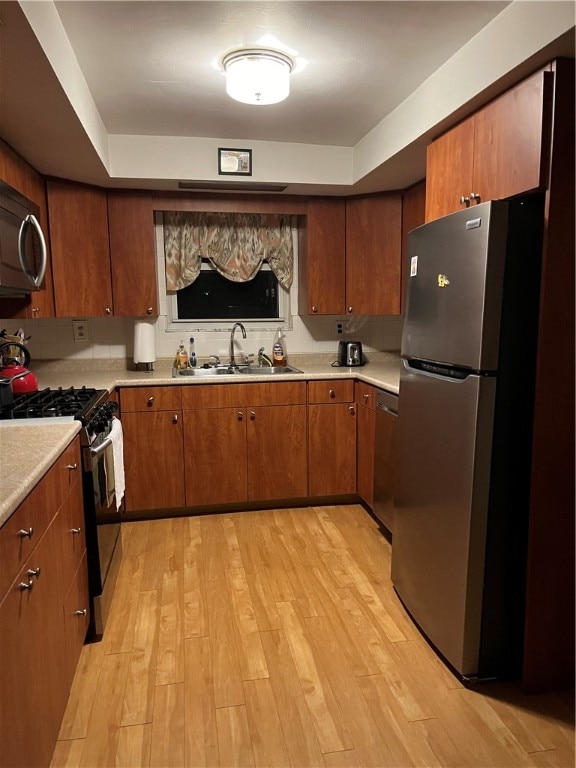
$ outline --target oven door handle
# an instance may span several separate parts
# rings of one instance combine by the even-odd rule
[[[111,437],[107,437],[100,445],[95,448],[90,448],[90,452],[92,457],[98,456],[106,450],[112,443]]]

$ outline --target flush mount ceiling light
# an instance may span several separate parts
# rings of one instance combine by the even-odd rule
[[[231,98],[244,103],[255,105],[265,105],[277,103],[285,99],[289,95],[290,85],[290,76],[293,66],[293,59],[282,53],[267,49],[244,49],[231,52],[223,58],[222,63],[226,77],[226,91]]]

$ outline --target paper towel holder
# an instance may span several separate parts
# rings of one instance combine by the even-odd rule
[[[154,371],[154,362],[135,362],[135,371],[144,372],[150,372]]]

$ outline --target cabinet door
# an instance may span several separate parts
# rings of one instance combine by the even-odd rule
[[[309,405],[308,410],[309,491],[310,496],[349,494],[356,493],[356,407],[352,404],[341,403],[325,405]]]
[[[71,581],[66,595],[63,602],[63,612],[65,639],[66,684],[69,690],[72,683],[83,643],[85,639],[90,617],[88,593],[88,582],[87,557],[85,552]]]
[[[147,413],[123,413],[122,420],[124,439],[124,453],[126,484],[126,511],[153,509],[167,509],[185,506],[184,479],[184,467],[181,411],[159,411]]]
[[[58,317],[108,316],[112,314],[112,296],[106,194],[98,189],[51,181],[47,184],[47,190],[56,313]]]
[[[246,420],[246,410],[242,408],[216,408],[198,410],[184,411],[184,456],[186,496],[186,506],[222,504],[232,502],[244,502],[247,497]]]
[[[346,202],[346,313],[358,315],[395,315],[400,313],[401,266],[401,225],[402,207],[400,194],[353,199]]]
[[[471,117],[431,143],[427,149],[426,178],[426,222],[430,221],[461,209],[460,197],[472,192],[474,154],[474,117]]]
[[[6,595],[0,607],[0,764],[13,767],[46,766],[50,763],[69,689],[64,679],[66,663],[63,639],[61,604],[58,600],[57,575],[58,545],[50,527],[35,549]],[[28,577],[28,570],[40,568],[38,577]],[[21,589],[19,584],[33,583],[30,589]]]
[[[345,310],[345,250],[346,246],[345,225],[345,202],[339,199],[321,200],[308,200],[308,211],[306,220],[300,230],[299,265],[299,315],[343,315]]]
[[[545,187],[547,166],[552,86],[554,76],[549,72],[538,72],[485,107],[475,115],[473,187],[469,191],[480,195],[480,202],[504,198]]]
[[[306,426],[306,405],[296,405],[294,406],[277,406],[252,408],[248,410],[247,435],[248,495],[249,501],[306,497],[308,487],[307,473]]]
[[[107,195],[111,269],[114,300],[114,315],[119,316],[158,316],[158,299],[152,199],[150,195],[133,192],[109,191]]]
[[[358,404],[357,461],[357,488],[359,496],[371,507],[373,506],[374,490],[374,459],[375,437],[375,411],[366,406]]]

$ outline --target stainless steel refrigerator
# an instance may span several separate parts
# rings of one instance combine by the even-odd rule
[[[494,201],[468,208],[419,227],[409,234],[409,270],[407,304],[401,351],[403,359],[400,384],[399,457],[392,550],[392,580],[397,593],[418,626],[455,673],[464,680],[517,676],[521,664],[526,545],[528,521],[532,415],[543,216],[543,200],[538,195],[521,201]]]

